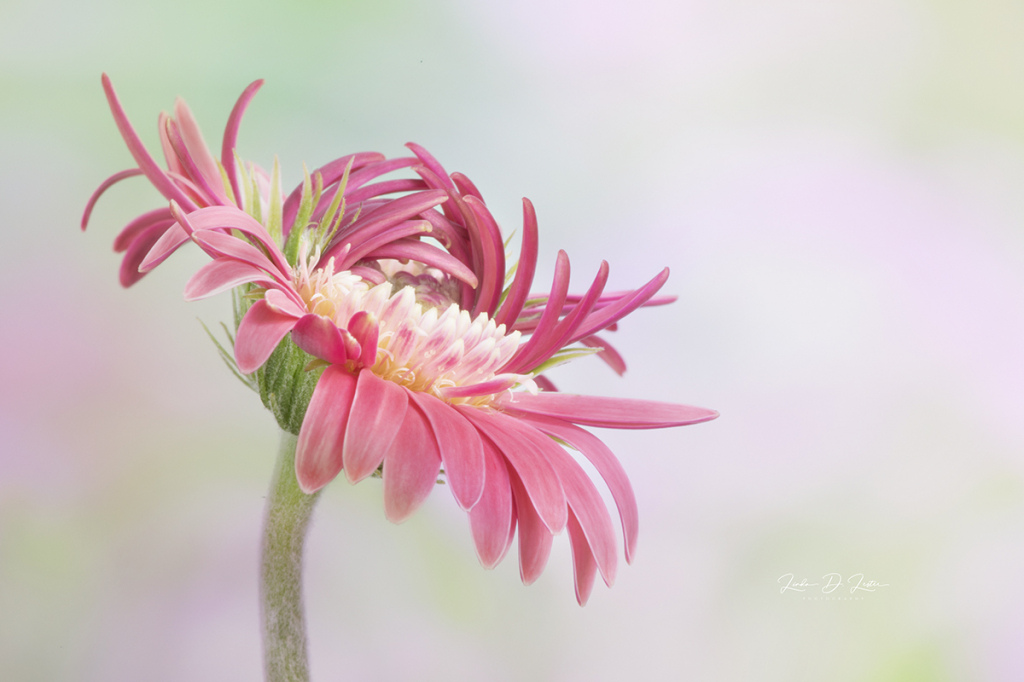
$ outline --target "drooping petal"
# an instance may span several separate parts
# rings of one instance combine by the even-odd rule
[[[448,483],[457,502],[462,509],[471,510],[480,500],[485,486],[484,448],[478,431],[460,413],[444,402],[426,393],[410,392],[411,398],[427,417],[438,444]],[[497,510],[492,509],[492,513],[499,513],[501,505],[496,500]]]
[[[527,393],[517,393],[499,397],[496,402],[504,409],[512,412],[550,416],[581,425],[622,429],[646,429],[688,425],[712,420],[719,416],[716,411],[698,407],[645,400],[588,396],[547,392],[534,395]]]
[[[93,209],[96,203],[102,194],[113,185],[127,178],[144,174],[139,168],[134,168],[118,172],[112,175],[102,182],[98,188],[93,193],[87,202],[81,221],[81,229],[85,231]]]
[[[546,455],[556,471],[565,493],[569,508],[579,523],[605,583],[610,587],[614,583],[617,567],[617,558],[612,519],[597,489],[578,463],[559,445],[553,440],[547,437]]]
[[[436,484],[441,465],[441,459],[437,442],[427,419],[415,404],[410,404],[396,435],[384,457],[383,476],[385,516],[394,523],[401,523],[419,507]]]
[[[505,267],[504,248],[499,228],[495,220],[481,200],[472,196],[464,197],[464,202],[474,217],[480,240],[480,245],[483,268],[483,275],[481,279],[477,299],[472,312],[474,316],[482,312],[492,316],[499,302],[504,282]]]
[[[624,542],[624,549],[627,563],[631,563],[635,555],[638,533],[639,519],[635,495],[629,480],[619,461],[607,446],[597,437],[585,430],[561,420],[547,417],[527,416],[526,420],[541,430],[564,441],[582,453],[594,466],[607,485],[617,508],[621,520]]]
[[[534,505],[533,500],[514,469],[511,465],[508,471],[511,487],[515,498],[519,533],[519,555],[521,579],[524,585],[530,585],[539,577],[547,563],[553,543],[553,535],[541,518]]]
[[[470,525],[478,558],[485,569],[494,568],[503,559],[511,545],[516,519],[513,496],[507,464],[504,458],[490,440],[485,437],[482,440],[482,462],[485,473],[483,480],[482,493],[477,503],[469,510]]]
[[[349,357],[343,335],[347,333],[339,328],[329,319],[313,314],[308,314],[299,319],[292,330],[291,339],[300,348],[314,357],[320,358],[332,364],[343,365]]]
[[[206,264],[190,278],[185,288],[184,297],[186,301],[196,301],[223,292],[245,283],[258,283],[265,287],[274,283],[262,270],[242,261],[226,258],[219,258]]]
[[[405,391],[398,384],[378,378],[371,371],[364,369],[358,375],[357,386],[343,448],[344,470],[349,481],[354,484],[372,474],[379,466],[402,424],[409,402]]]
[[[326,368],[318,381],[305,415],[299,436],[296,451],[296,475],[301,489],[309,495],[325,486],[337,476],[343,465],[343,444],[346,433],[346,428],[357,385],[357,377],[335,365]]]
[[[555,470],[547,459],[537,440],[546,439],[533,428],[498,412],[485,413],[474,407],[456,406],[476,427],[496,445],[517,473],[529,495],[531,503],[550,532],[557,533],[564,528],[567,511],[565,495]]]
[[[585,535],[574,513],[570,509],[567,525],[569,539],[572,552],[574,575],[574,582],[576,597],[580,606],[585,606],[588,600],[593,588],[597,571],[597,565]]]
[[[235,344],[235,359],[239,369],[244,374],[249,374],[255,371],[266,362],[280,341],[295,326],[296,318],[275,311],[263,300],[259,300],[251,306],[239,324]]]

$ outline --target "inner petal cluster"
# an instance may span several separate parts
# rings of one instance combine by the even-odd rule
[[[455,303],[442,304],[434,288],[413,285],[399,286],[392,281],[402,282],[401,273],[389,273],[389,280],[375,285],[348,271],[335,273],[333,257],[323,268],[310,268],[307,261],[296,269],[294,285],[310,312],[329,319],[340,329],[346,329],[354,314],[361,312],[372,314],[380,326],[375,363],[368,368],[379,377],[418,392],[430,393],[451,403],[486,405],[500,392],[517,384],[533,385],[530,375],[498,375],[498,370],[511,359],[519,346],[520,332],[506,333],[505,325],[498,325],[485,312],[474,317]],[[409,275],[419,281],[430,276],[416,272]],[[480,386],[480,391],[464,388]]]

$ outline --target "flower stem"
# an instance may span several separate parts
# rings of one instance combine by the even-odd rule
[[[307,682],[309,678],[302,590],[302,552],[309,519],[319,494],[307,495],[298,487],[294,462],[297,437],[283,430],[278,457],[266,505],[262,542],[262,558],[260,588],[265,681],[270,682]]]

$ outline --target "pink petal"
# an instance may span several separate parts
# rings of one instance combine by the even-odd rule
[[[269,276],[286,286],[290,285],[290,278],[270,261],[261,251],[247,242],[232,235],[210,230],[197,230],[192,236],[193,241],[214,258],[226,257],[247,263],[262,270]]]
[[[218,166],[205,141],[197,123],[188,105],[179,97],[175,103],[175,121],[183,141],[185,149],[201,176],[197,178],[221,203],[228,203],[223,187],[223,183]]]
[[[499,371],[506,372],[515,372],[528,364],[531,357],[546,344],[549,335],[558,323],[569,284],[570,274],[570,265],[568,257],[564,250],[559,250],[556,261],[552,289],[537,327],[528,341],[518,349],[512,359],[503,366]]]
[[[237,330],[235,345],[235,359],[239,369],[244,374],[250,374],[263,365],[283,338],[294,326],[297,321],[294,317],[283,315],[273,310],[263,299],[253,304],[242,319]]]
[[[275,283],[275,288],[268,289],[264,295],[264,298],[269,307],[275,312],[298,319],[307,314],[305,304],[300,297],[290,286],[285,288],[278,288]]]
[[[593,588],[597,571],[597,566],[585,535],[575,515],[571,509],[567,522],[568,533],[572,552],[576,598],[580,606],[585,606],[588,600]]]
[[[453,190],[455,186],[442,166],[431,154],[418,144],[409,142],[405,146],[415,154],[418,159],[444,183],[444,186]]]
[[[94,191],[87,202],[81,221],[81,228],[84,232],[86,228],[93,209],[96,203],[102,194],[113,185],[127,178],[144,174],[138,168],[134,168],[118,172],[109,177],[101,183],[99,187]]]
[[[315,492],[333,480],[342,468],[343,460],[342,453],[347,424],[357,385],[357,378],[340,367],[330,366],[325,369],[315,388],[301,427],[296,450],[296,475],[301,489],[308,494]]]
[[[229,116],[222,140],[221,157],[221,162],[227,174],[237,201],[241,202],[241,195],[237,177],[236,163],[234,153],[236,145],[238,132],[242,117],[250,101],[263,84],[264,80],[260,79],[248,85],[236,102]]]
[[[462,509],[471,510],[481,499],[485,482],[484,451],[479,432],[468,421],[449,405],[429,394],[411,392],[410,397],[427,417],[438,444],[448,483],[457,502]]]
[[[143,214],[132,220],[123,228],[114,241],[114,252],[120,252],[125,251],[136,238],[146,229],[156,224],[161,223],[165,225],[165,229],[175,223],[168,208],[160,208]]]
[[[510,547],[516,522],[512,491],[506,461],[493,444],[488,439],[482,438],[481,461],[485,475],[482,479],[482,494],[477,502],[469,511],[471,530],[479,560],[485,569],[491,569],[503,559]]]
[[[515,393],[499,397],[496,402],[504,409],[513,412],[553,417],[581,425],[623,429],[646,429],[688,425],[712,420],[719,416],[718,412],[703,408],[655,401],[588,396],[559,393],[540,393],[534,396],[527,393]]]
[[[147,256],[154,244],[158,243],[168,228],[165,221],[150,226],[137,236],[128,248],[122,261],[119,276],[120,283],[126,288],[131,286],[142,278],[147,273],[140,270],[140,265]]]
[[[220,230],[226,228],[235,229],[252,238],[261,246],[264,253],[274,264],[282,277],[289,280],[291,269],[280,249],[263,226],[257,221],[240,209],[228,206],[213,206],[204,208],[189,214],[188,219],[196,230]]]
[[[608,447],[599,439],[587,431],[566,422],[551,418],[530,416],[526,419],[539,429],[564,441],[582,453],[594,466],[607,485],[614,501],[621,519],[624,541],[624,547],[627,563],[631,563],[635,555],[639,524],[636,498],[628,478],[620,463]]]
[[[385,516],[392,522],[401,523],[419,507],[436,485],[441,465],[441,459],[437,443],[427,419],[415,404],[410,404],[396,436],[384,457],[383,480]]]
[[[162,233],[136,269],[143,273],[149,272],[168,258],[175,251],[190,240],[188,235],[180,225],[176,223]]]
[[[505,268],[504,247],[500,231],[495,220],[482,201],[476,197],[468,196],[463,199],[475,220],[479,235],[483,270],[483,276],[480,283],[478,297],[472,312],[474,317],[481,312],[486,312],[489,316],[493,316],[501,295],[504,284]]]
[[[483,198],[481,193],[468,177],[461,173],[456,172],[451,174],[451,178],[456,187],[463,196],[467,198],[472,196],[477,198],[483,203]]]
[[[392,242],[377,249],[368,255],[369,259],[391,258],[399,260],[415,260],[439,269],[466,283],[475,288],[478,284],[478,280],[475,274],[460,261],[449,254],[427,243],[409,240]]]
[[[669,269],[665,268],[650,281],[631,295],[600,309],[589,315],[578,331],[568,343],[571,343],[608,327],[633,311],[647,303],[669,278]]]
[[[530,585],[541,575],[549,557],[553,540],[553,535],[538,513],[526,488],[513,469],[509,467],[509,475],[511,486],[515,499],[519,531],[519,553],[521,578],[524,585]]]
[[[559,532],[564,528],[567,512],[565,495],[557,474],[545,454],[543,448],[548,440],[534,428],[498,412],[486,413],[479,409],[465,406],[455,407],[498,447],[522,481],[537,512],[551,533]]]
[[[328,248],[324,252],[321,258],[323,262],[333,256],[337,256],[344,243],[362,243],[368,236],[377,234],[413,218],[417,215],[446,201],[449,196],[442,190],[428,190],[385,202],[377,208],[361,214],[359,220],[339,234]]]
[[[380,329],[378,321],[374,315],[365,311],[359,311],[352,316],[348,323],[348,330],[359,344],[360,348],[359,361],[366,367],[372,367],[376,361]]]
[[[595,335],[591,335],[580,340],[584,345],[594,348],[602,348],[596,355],[612,368],[615,372],[621,376],[626,372],[626,365],[624,360],[620,354],[604,339]]]
[[[195,210],[198,206],[179,189],[156,163],[146,149],[129,121],[119,101],[108,76],[104,73],[102,77],[102,83],[109,105],[117,126],[131,154],[141,170],[155,187],[165,198],[175,200],[188,210]]]
[[[393,382],[381,379],[365,368],[359,373],[357,386],[343,448],[344,468],[346,476],[351,483],[356,483],[373,473],[381,463],[403,422],[409,401],[405,390]]]
[[[191,277],[186,285],[184,295],[186,301],[196,301],[223,292],[245,283],[255,282],[265,287],[274,284],[262,270],[244,262],[226,258],[219,258],[205,265]]]
[[[614,582],[617,566],[617,557],[612,519],[597,489],[578,463],[559,445],[555,441],[545,437],[547,444],[546,453],[556,472],[563,487],[569,507],[578,521],[605,582],[610,587]]]
[[[504,302],[495,317],[496,324],[506,324],[510,329],[521,313],[528,296],[535,272],[538,250],[538,237],[537,220],[533,206],[530,200],[523,198],[523,230],[521,250],[516,272],[508,294]]]
[[[308,314],[299,319],[292,330],[291,339],[297,346],[314,357],[320,358],[332,364],[344,364],[349,357],[342,331],[330,320],[315,314]]]

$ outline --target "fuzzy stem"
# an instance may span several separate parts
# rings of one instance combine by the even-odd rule
[[[302,590],[302,552],[309,519],[319,494],[307,495],[300,490],[296,477],[294,461],[297,437],[283,430],[276,467],[267,500],[262,541],[262,562],[260,580],[261,611],[263,631],[264,672],[266,682],[307,682],[309,678]]]

